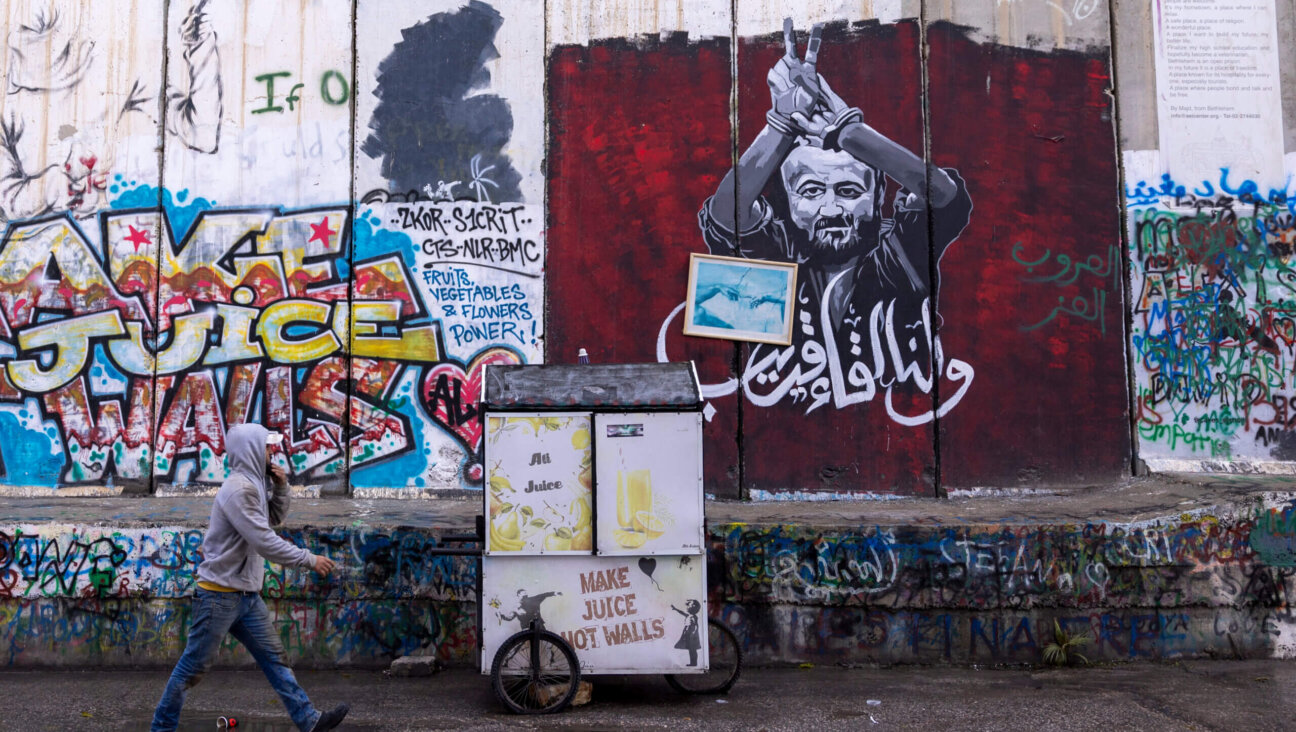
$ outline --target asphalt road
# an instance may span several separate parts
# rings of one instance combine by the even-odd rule
[[[580,730],[630,729],[647,730],[1098,730],[1280,730],[1296,728],[1296,663],[1273,661],[1200,661],[1051,670],[981,670],[947,667],[748,669],[728,697],[687,697],[674,693],[660,677],[594,678],[593,703],[550,717],[517,717],[504,713],[492,695],[488,678],[457,669],[426,678],[392,678],[379,671],[303,671],[297,675],[318,706],[350,701],[353,710],[342,730],[489,730],[509,728]],[[0,671],[0,730],[143,730],[168,675],[163,670],[109,670],[75,671]],[[213,730],[220,715],[236,715],[239,730],[293,730],[276,696],[257,670],[217,668],[189,694],[182,729]]]

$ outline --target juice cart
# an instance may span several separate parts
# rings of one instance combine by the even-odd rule
[[[483,399],[485,487],[478,632],[482,674],[490,674],[496,693],[510,710],[525,713],[557,711],[570,704],[583,674],[663,674],[681,691],[724,692],[736,681],[742,659],[732,631],[708,619],[701,434],[703,401],[692,363],[650,364],[491,366],[485,371]]]

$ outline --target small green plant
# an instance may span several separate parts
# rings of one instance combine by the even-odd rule
[[[1072,664],[1078,659],[1087,665],[1090,661],[1076,649],[1090,642],[1087,633],[1072,634],[1063,630],[1055,618],[1054,623],[1054,641],[1046,646],[1043,651],[1043,659],[1047,664],[1057,666]]]

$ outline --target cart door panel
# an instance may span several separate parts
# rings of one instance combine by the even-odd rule
[[[593,549],[591,480],[592,460],[589,414],[538,413],[497,415],[487,417],[484,451],[486,469],[487,554],[591,554]]]
[[[596,413],[594,422],[597,534],[597,554],[612,556],[679,554],[701,555],[703,544],[703,488],[702,481],[701,414],[694,412]]]

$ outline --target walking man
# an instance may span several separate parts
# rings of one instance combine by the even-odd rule
[[[345,703],[323,714],[316,710],[284,661],[284,652],[261,596],[265,559],[287,566],[310,567],[323,576],[334,570],[334,561],[302,549],[276,535],[270,527],[281,523],[287,514],[290,498],[286,473],[279,466],[269,465],[270,447],[284,438],[256,424],[240,424],[229,429],[226,441],[230,473],[216,495],[202,549],[203,559],[197,570],[198,579],[187,646],[173,672],[155,712],[152,731],[175,730],[187,690],[199,682],[215,658],[226,633],[233,635],[251,654],[280,697],[297,727],[303,732],[329,730],[337,726],[350,709]]]

